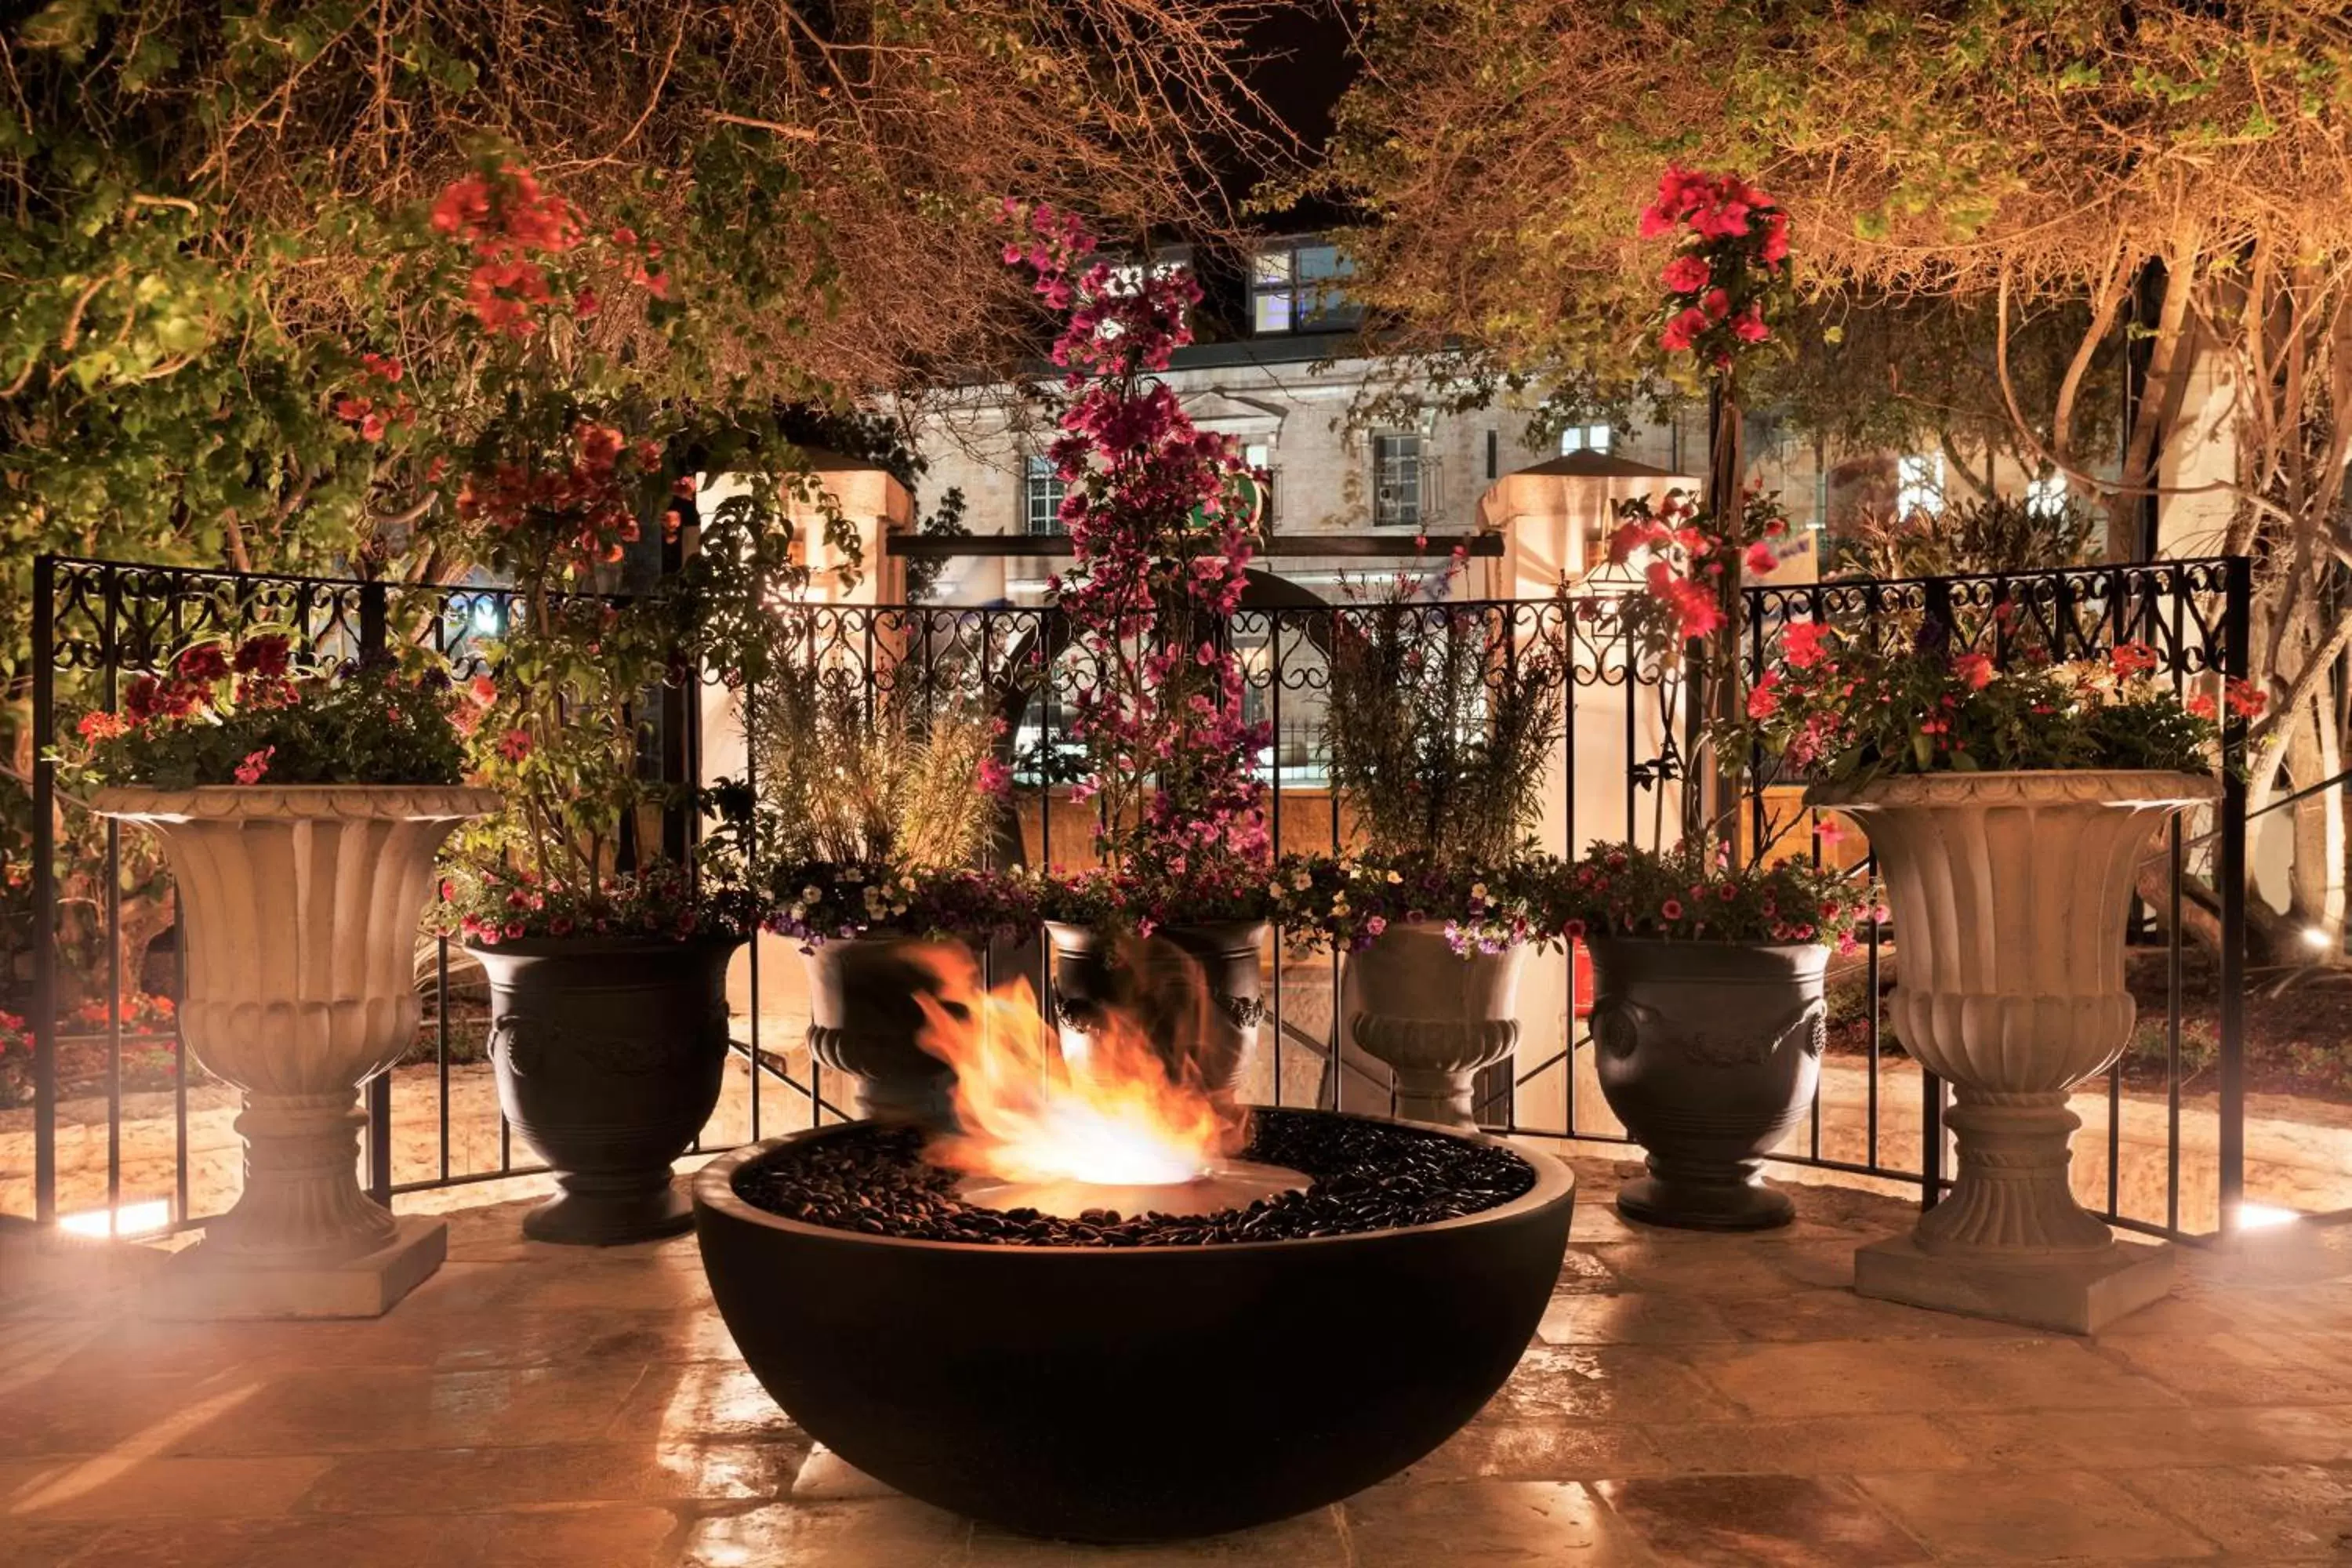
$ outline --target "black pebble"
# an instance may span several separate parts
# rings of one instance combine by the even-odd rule
[[[1127,1215],[1097,1208],[1069,1220],[1023,1208],[1002,1212],[968,1205],[954,1191],[958,1175],[922,1160],[919,1133],[866,1126],[784,1150],[738,1173],[736,1193],[755,1207],[805,1223],[880,1236],[991,1245],[1087,1247],[1182,1246],[1339,1236],[1456,1217],[1509,1202],[1533,1186],[1534,1170],[1507,1149],[1390,1123],[1264,1110],[1255,1113],[1245,1159],[1295,1169],[1312,1178],[1308,1188],[1209,1215]]]

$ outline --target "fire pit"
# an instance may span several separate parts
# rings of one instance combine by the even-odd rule
[[[1326,1112],[1259,1110],[1245,1159],[1302,1172],[1306,1191],[1207,1215],[1141,1220],[1098,1209],[1059,1219],[1034,1209],[982,1210],[959,1198],[911,1135],[853,1122],[739,1151],[705,1168],[694,1184],[698,1228],[716,1300],[751,1371],[799,1425],[850,1463],[904,1492],[961,1513],[1033,1533],[1108,1542],[1184,1537],[1239,1529],[1328,1503],[1385,1478],[1435,1448],[1484,1405],[1520,1358],[1555,1283],[1567,1240],[1574,1184],[1564,1165],[1486,1139]],[[1462,1177],[1518,1185],[1516,1196],[1448,1185]],[[1423,1209],[1472,1211],[1414,1223]]]
[[[1563,1165],[1479,1136],[1318,1111],[1241,1110],[1164,1056],[1134,1021],[1106,1012],[1084,1036],[1059,1037],[1024,990],[990,996],[971,974],[943,975],[922,1044],[956,1068],[954,1131],[930,1133],[860,1122],[805,1132],[740,1152],[706,1167],[694,1187],[698,1235],[717,1302],[752,1372],[800,1426],[851,1463],[917,1498],[1034,1534],[1132,1542],[1213,1533],[1279,1518],[1349,1495],[1427,1454],[1477,1411],[1518,1362],[1553,1286],[1566,1245],[1574,1184]]]

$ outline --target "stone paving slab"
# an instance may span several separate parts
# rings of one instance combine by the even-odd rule
[[[2090,1339],[2074,1339],[1858,1299],[1850,1290],[1852,1248],[1908,1226],[1904,1202],[1841,1186],[1799,1186],[1800,1224],[1766,1237],[1696,1237],[1630,1227],[1605,1207],[1622,1164],[1585,1157],[1575,1243],[1536,1341],[1506,1388],[1462,1434],[1396,1479],[1334,1507],[1240,1535],[1147,1549],[1095,1549],[1008,1535],[891,1493],[810,1441],[745,1372],[710,1304],[691,1239],[602,1252],[523,1242],[515,1226],[535,1183],[432,1199],[451,1218],[451,1263],[385,1319],[358,1323],[179,1323],[142,1321],[117,1300],[31,1302],[0,1315],[0,1563],[10,1568],[247,1568],[536,1567],[1014,1568],[1079,1563],[1287,1568],[1528,1565],[2341,1562],[2352,1548],[2352,1237],[2333,1232],[2300,1254],[2189,1258],[2176,1298]]]

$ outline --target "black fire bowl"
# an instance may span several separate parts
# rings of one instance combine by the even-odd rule
[[[1489,1209],[1430,1224],[1287,1240],[1122,1247],[989,1245],[867,1235],[780,1217],[737,1195],[739,1174],[797,1145],[860,1132],[855,1122],[763,1142],[712,1162],[694,1181],[697,1232],[717,1303],[751,1370],[797,1425],[844,1459],[905,1493],[965,1515],[1033,1534],[1108,1543],[1194,1537],[1246,1528],[1328,1504],[1384,1479],[1433,1451],[1480,1410],[1518,1363],[1557,1281],[1570,1224],[1575,1180],[1558,1160],[1517,1150],[1535,1173],[1528,1192]],[[1274,1114],[1355,1121],[1326,1111]]]

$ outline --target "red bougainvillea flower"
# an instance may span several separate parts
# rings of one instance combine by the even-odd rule
[[[2244,680],[2233,678],[2225,684],[2225,700],[2231,713],[2250,720],[2260,717],[2267,708],[2268,696]]]
[[[1747,571],[1753,575],[1767,575],[1776,570],[1779,564],[1778,553],[1769,543],[1759,540],[1749,545],[1743,558],[1743,563]]]
[[[77,731],[84,741],[93,742],[115,738],[128,732],[131,726],[120,714],[101,710],[86,713],[77,724]]]
[[[289,668],[290,642],[286,636],[279,634],[258,634],[244,640],[237,648],[231,664],[236,672],[273,679],[284,676]]]
[[[1954,674],[1972,690],[1981,690],[1994,679],[1997,673],[1992,660],[1984,654],[1972,652],[1960,655],[1954,659],[1952,667]]]
[[[225,679],[230,671],[228,656],[218,643],[203,643],[184,649],[173,661],[174,674],[184,679],[210,681]]]
[[[2118,646],[2111,654],[2111,666],[2117,678],[2129,679],[2153,671],[2159,663],[2158,656],[2151,647],[2142,642],[2129,642]]]
[[[514,728],[502,732],[497,744],[498,753],[509,763],[519,763],[528,758],[532,749],[532,736],[527,729]]]
[[[1828,629],[1825,625],[1814,622],[1794,622],[1784,627],[1782,635],[1782,659],[1789,667],[1801,669],[1809,668],[1819,663],[1826,656],[1822,645]]]
[[[1704,257],[1686,252],[1676,256],[1667,263],[1661,275],[1661,281],[1666,289],[1676,293],[1696,294],[1706,289],[1711,281],[1711,268]]]
[[[1667,354],[1691,353],[1703,363],[1722,371],[1737,370],[1742,353],[1771,339],[1763,306],[1786,276],[1789,252],[1787,216],[1768,195],[1732,174],[1706,174],[1676,164],[1664,172],[1655,198],[1641,214],[1637,230],[1643,239],[1680,235],[1679,248],[1659,273],[1666,296],[1660,319],[1659,345]]]
[[[1707,324],[1705,311],[1694,307],[1683,310],[1668,321],[1660,336],[1661,347],[1671,352],[1684,352],[1692,348],[1697,334],[1705,330]]]
[[[1752,719],[1769,719],[1780,710],[1781,700],[1777,689],[1782,679],[1780,670],[1766,670],[1749,692],[1747,703],[1747,714]]]

